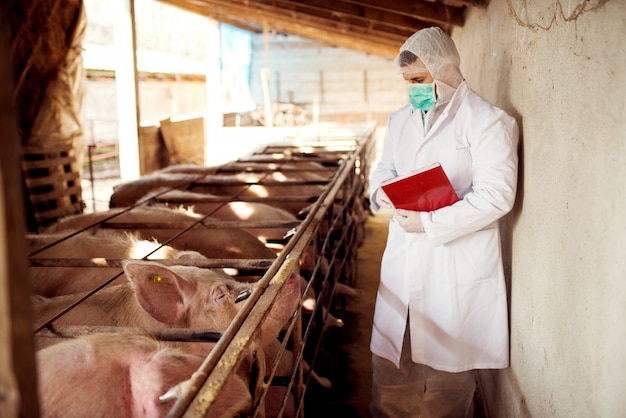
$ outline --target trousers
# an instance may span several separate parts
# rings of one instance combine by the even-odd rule
[[[405,332],[399,369],[391,361],[373,354],[372,359],[373,372],[370,411],[373,418],[473,418],[474,410],[473,400],[476,389],[476,379],[474,370],[457,373],[453,373],[436,370],[426,365],[415,363],[411,360],[409,331],[408,326]]]

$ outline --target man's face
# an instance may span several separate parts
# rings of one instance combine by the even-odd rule
[[[402,68],[403,72],[403,76],[406,81],[410,84],[429,84],[434,82],[434,78],[426,68],[422,61],[418,58],[417,60],[408,66]]]

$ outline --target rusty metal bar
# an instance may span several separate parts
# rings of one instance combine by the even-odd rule
[[[248,269],[266,269],[274,263],[276,259],[219,259],[214,259],[201,260],[175,259],[148,259],[164,265],[177,265],[194,266],[202,268],[225,268]],[[105,258],[95,259],[73,258],[31,258],[30,263],[31,267],[90,267],[117,268],[121,268],[122,259],[109,259]]]
[[[175,328],[153,329],[137,327],[90,326],[82,326],[56,325],[41,329],[36,335],[44,337],[74,338],[95,333],[110,333],[129,332],[150,335],[161,341],[203,342],[217,342],[221,337],[221,333],[212,331],[206,331],[184,328]]]
[[[199,224],[195,222],[109,222],[104,222],[100,225],[105,228],[124,229],[183,229],[187,230],[197,225],[200,225],[205,228],[210,229],[235,228],[242,229],[269,228],[294,228],[300,225],[300,222],[288,221],[261,220],[255,221],[234,221],[208,220],[203,223]]]
[[[214,177],[209,179],[205,178],[193,182],[193,186],[233,186],[256,185],[267,187],[299,186],[300,185],[324,185],[328,184],[328,180],[302,180],[296,179],[274,180],[250,181],[234,179],[224,180],[218,180]]]

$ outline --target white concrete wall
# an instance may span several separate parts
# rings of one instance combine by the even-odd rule
[[[455,29],[453,35],[462,56],[462,69],[470,85],[487,99],[501,106],[517,117],[522,131],[519,195],[505,238],[510,253],[511,289],[511,368],[505,371],[481,374],[490,417],[626,417],[626,217],[626,1],[596,1],[492,0],[487,8],[470,10],[465,27]]]

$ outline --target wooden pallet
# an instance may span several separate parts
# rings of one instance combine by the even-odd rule
[[[75,214],[83,212],[84,206],[82,199],[82,191],[80,183],[80,175],[78,171],[74,150],[71,144],[48,147],[42,147],[26,146],[22,148],[21,165],[31,213],[33,223],[39,228],[47,226],[64,216]]]

